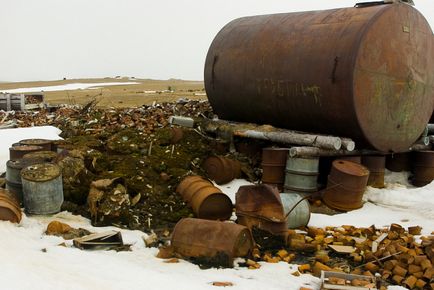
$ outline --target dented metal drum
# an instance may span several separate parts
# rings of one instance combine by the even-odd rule
[[[5,221],[9,221],[13,223],[18,223],[20,222],[22,217],[21,210],[21,209],[18,202],[8,191],[9,190],[0,189],[0,220]]]
[[[368,184],[366,185],[376,188],[384,188],[384,181],[385,171],[386,157],[384,156],[374,155],[370,156],[366,155],[362,157],[362,164],[368,169],[370,173],[369,174]]]
[[[44,163],[46,164],[37,164],[26,167],[21,171],[21,175],[23,188],[23,194],[24,206],[27,212],[31,214],[51,214],[59,212],[64,199],[63,194],[63,187],[61,170],[59,166],[54,164]]]
[[[345,211],[357,209],[363,207],[362,198],[366,188],[369,176],[369,170],[365,167],[359,164],[352,162],[338,159],[338,160],[333,161],[331,171],[328,180],[327,187],[323,195],[323,201],[329,208]]]
[[[207,54],[204,76],[207,95],[215,113],[222,119],[274,125],[280,127],[304,131],[330,134],[353,138],[360,147],[371,147],[383,152],[404,152],[419,138],[432,114],[434,103],[434,46],[431,28],[421,13],[407,4],[395,3],[319,11],[287,13],[239,18],[229,23],[217,34]]]
[[[414,174],[412,184],[418,187],[424,186],[430,183],[434,180],[434,151],[419,151],[414,153],[413,172]]]
[[[244,257],[250,254],[253,248],[253,240],[249,230],[245,227],[234,223],[221,222],[189,218],[184,218],[177,223],[172,234],[171,243],[175,252],[183,257],[200,258],[217,259],[226,266],[233,267],[233,259],[237,257]]]
[[[307,226],[310,220],[311,214],[310,205],[307,199],[301,200],[305,197],[299,194],[295,194],[281,193],[280,196],[283,205],[284,211],[287,216],[287,224],[289,229],[294,229]]]
[[[318,188],[317,184],[319,165],[319,157],[305,158],[291,158],[291,157],[287,159],[286,168],[285,183],[284,188],[286,193],[288,191],[303,194],[308,194],[314,192],[316,192]]]

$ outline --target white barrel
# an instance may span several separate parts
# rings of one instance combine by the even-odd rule
[[[284,209],[285,215],[292,209],[291,213],[288,215],[287,220],[288,228],[293,229],[307,226],[310,220],[311,212],[309,203],[306,199],[302,201],[297,205],[296,204],[304,197],[300,194],[288,193],[281,193],[280,195]]]

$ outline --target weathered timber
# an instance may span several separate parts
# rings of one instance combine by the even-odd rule
[[[346,149],[348,151],[354,150],[355,146],[354,141],[348,138],[342,138],[338,137],[301,132],[277,128],[267,125],[260,126],[256,124],[246,123],[238,123],[221,120],[202,120],[201,125],[203,130],[209,133],[216,133],[219,137],[226,138],[230,136],[235,136],[269,141],[278,143],[305,146],[309,146],[323,149],[334,150]]]
[[[344,150],[327,150],[319,148],[313,147],[291,147],[289,152],[290,157],[314,157],[312,156],[318,157],[325,156],[323,157],[332,156],[347,156],[368,155],[372,155],[381,154],[381,152],[372,150],[356,150],[352,151]]]

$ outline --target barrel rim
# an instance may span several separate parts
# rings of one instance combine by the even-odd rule
[[[31,165],[25,168],[21,171],[21,175],[22,179],[31,182],[46,182],[54,180],[60,177],[61,177],[62,173],[61,168],[57,164],[49,163],[39,163],[37,164]],[[42,168],[42,170],[47,170],[48,167],[50,167],[53,169],[53,173],[51,176],[47,176],[44,178],[37,179],[37,178],[32,177],[30,173],[29,172],[37,169]]]

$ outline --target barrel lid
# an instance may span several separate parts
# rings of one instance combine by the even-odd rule
[[[52,140],[44,139],[26,139],[19,141],[20,144],[27,145],[43,145],[52,143]]]
[[[42,161],[51,161],[57,157],[57,153],[52,151],[38,151],[36,152],[32,152],[28,153],[23,156],[23,159],[39,159]]]
[[[49,181],[61,175],[61,170],[59,166],[54,164],[48,163],[43,163],[45,164],[39,163],[41,164],[37,164],[29,166],[25,168],[21,171],[21,177],[26,180],[37,182],[40,182]]]
[[[10,150],[17,151],[29,151],[42,150],[43,148],[44,147],[33,145],[20,145],[16,146],[10,147]]]
[[[355,176],[364,176],[369,175],[369,170],[365,167],[364,166],[354,162],[343,160],[338,159],[334,161],[333,162],[333,167],[337,170],[344,173]]]
[[[8,168],[17,169],[22,169],[33,164],[40,163],[40,159],[27,158],[27,159],[8,160],[6,164],[6,165]],[[28,155],[27,153],[26,155]]]

